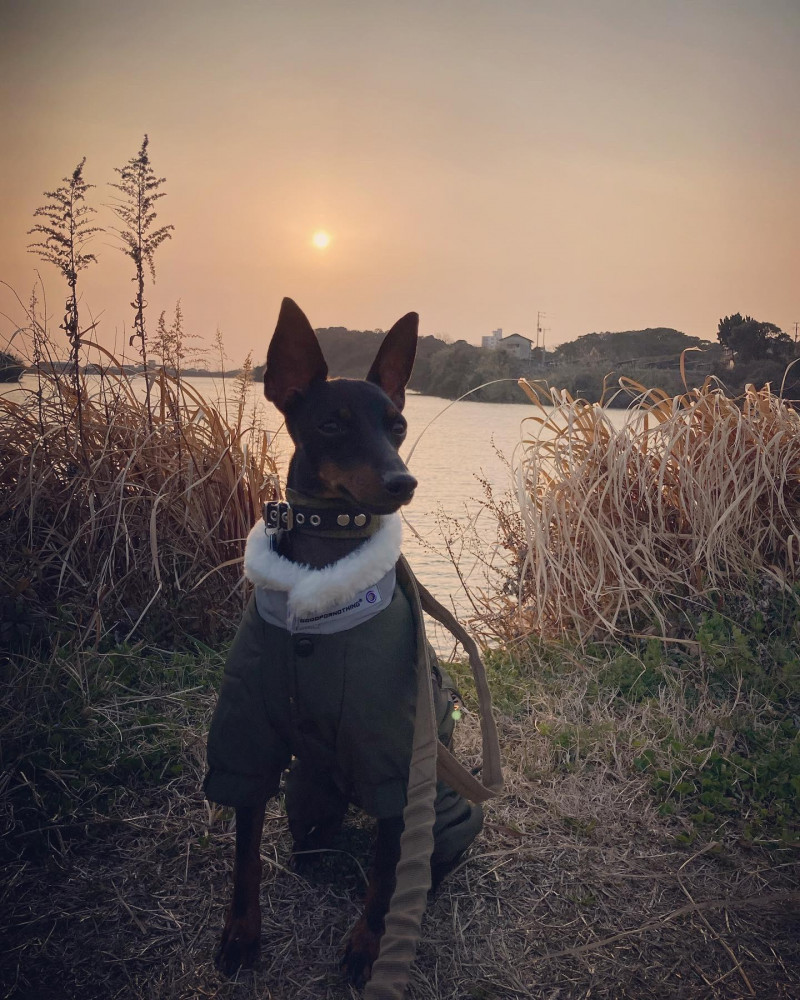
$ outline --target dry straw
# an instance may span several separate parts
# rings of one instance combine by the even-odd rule
[[[653,632],[655,621],[662,636],[679,631],[686,612],[707,607],[719,592],[751,584],[758,573],[784,588],[796,581],[800,555],[800,415],[767,387],[758,390],[749,385],[742,400],[733,400],[712,379],[676,398],[623,379],[623,387],[636,393],[637,408],[622,428],[613,425],[604,407],[573,398],[565,391],[543,390],[521,379],[520,384],[537,410],[524,424],[521,459],[517,472],[518,518],[505,518],[508,546],[513,552],[520,583],[514,628],[553,637],[568,631],[585,638],[599,632]]]
[[[179,629],[202,638],[213,638],[220,624],[226,627],[241,613],[240,563],[244,537],[260,513],[260,504],[276,492],[276,471],[265,430],[246,424],[245,401],[250,375],[249,363],[236,383],[234,408],[225,415],[186,381],[162,368],[151,372],[152,421],[141,391],[141,376],[128,376],[114,357],[97,344],[87,344],[103,361],[103,374],[79,377],[77,383],[45,362],[39,365],[38,390],[25,392],[21,400],[0,396],[0,542],[6,555],[1,577],[5,593],[20,595],[28,607],[66,622],[84,641],[98,641],[111,632],[116,639],[130,638],[146,620],[152,637]],[[74,419],[80,408],[82,426]]]

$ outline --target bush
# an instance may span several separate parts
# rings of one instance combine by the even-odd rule
[[[18,381],[24,371],[25,363],[19,358],[7,351],[0,351],[0,383],[5,382],[14,382]]]
[[[797,470],[800,466],[800,415],[767,388],[750,388],[741,400],[731,399],[709,379],[703,386],[673,399],[655,389],[640,395],[638,413],[621,429],[614,426],[603,409],[554,390],[548,395],[522,382],[537,411],[530,417],[520,465],[515,511],[489,496],[488,505],[498,519],[517,601],[511,606],[506,595],[487,601],[491,619],[505,624],[500,634],[534,632],[543,636],[642,633],[676,636],[693,629],[699,614],[714,608],[719,593],[748,592],[756,603],[763,588],[777,588],[795,608],[794,586],[800,566],[800,492],[797,488]]]
[[[184,381],[160,368],[149,374],[153,404],[150,411],[138,390],[142,381],[124,373],[114,358],[95,344],[107,365],[99,380],[80,376],[76,384],[43,363],[38,367],[38,387],[19,402],[0,397],[0,544],[5,555],[0,575],[0,599],[11,613],[2,641],[14,645],[35,635],[69,635],[80,642],[104,643],[144,635],[161,638],[185,634],[210,639],[230,627],[241,613],[240,566],[245,536],[260,514],[262,502],[276,494],[275,468],[265,432],[245,421],[245,394],[250,378],[249,366],[239,379],[231,418]]]

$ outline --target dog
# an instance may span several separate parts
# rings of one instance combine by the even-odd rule
[[[284,771],[286,806],[295,859],[331,843],[351,802],[377,819],[377,837],[363,911],[349,937],[340,965],[350,983],[360,988],[370,979],[395,882],[414,722],[416,640],[409,602],[394,575],[402,538],[398,509],[412,501],[417,484],[398,454],[408,426],[402,413],[417,344],[418,315],[408,312],[387,332],[365,380],[331,379],[318,340],[306,316],[291,299],[284,299],[268,351],[264,393],[283,415],[294,449],[287,471],[287,502],[271,502],[247,539],[244,567],[255,589],[228,656],[221,691],[209,731],[206,794],[210,801],[235,807],[236,837],[232,895],[214,962],[226,976],[256,963],[260,945],[260,846],[266,801],[278,792]],[[437,885],[482,828],[482,811],[439,781],[436,792],[432,886]],[[456,696],[449,679],[434,661],[434,701],[440,741],[449,742]]]

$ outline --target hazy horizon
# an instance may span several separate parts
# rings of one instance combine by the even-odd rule
[[[409,309],[421,313],[421,332],[478,343],[496,327],[534,337],[538,309],[544,311],[548,347],[589,332],[666,326],[713,340],[720,315],[738,311],[775,323],[791,334],[800,315],[798,280],[800,229],[798,98],[800,94],[800,7],[793,1],[646,4],[617,0],[596,3],[448,2],[234,2],[221,8],[205,0],[138,4],[12,0],[4,5],[0,120],[6,141],[0,169],[4,224],[0,237],[0,277],[26,300],[38,269],[44,279],[53,328],[60,322],[63,282],[54,269],[26,252],[35,209],[85,155],[92,205],[109,204],[114,171],[136,153],[146,132],[155,173],[167,178],[158,219],[177,228],[156,255],[157,284],[147,290],[150,328],[181,299],[186,329],[209,340],[219,326],[232,362],[238,365],[248,350],[261,362],[284,294],[296,299],[315,327],[386,328]],[[100,342],[122,344],[130,331],[131,268],[106,233],[91,246],[101,259],[79,277],[85,318],[100,316]],[[14,319],[16,307],[6,289],[1,308]],[[311,244],[320,230],[331,235],[326,247]],[[98,224],[114,224],[105,208]]]

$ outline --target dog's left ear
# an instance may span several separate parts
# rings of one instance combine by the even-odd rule
[[[414,361],[417,343],[419,318],[417,313],[411,311],[395,323],[385,337],[368,374],[366,380],[378,385],[389,397],[398,409],[402,411],[405,400],[405,387],[410,377]]]

